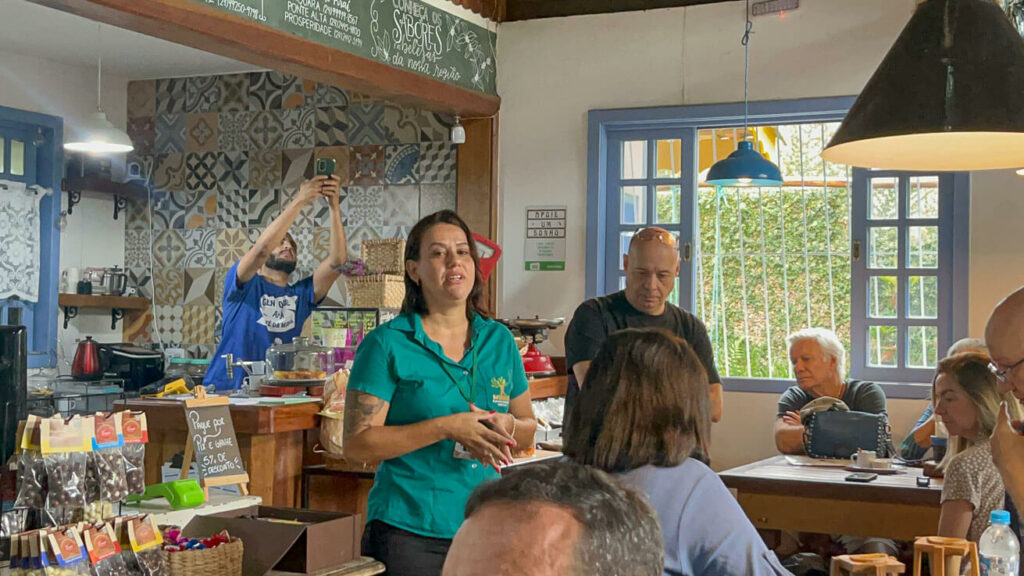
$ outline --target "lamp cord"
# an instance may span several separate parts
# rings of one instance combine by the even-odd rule
[[[97,69],[97,111],[102,111],[101,104],[101,85],[102,63],[102,51],[101,28],[101,24],[97,23],[97,58],[98,62]]]
[[[748,118],[749,114],[749,101],[748,96],[749,74],[749,42],[752,31],[753,23],[750,18],[750,0],[746,0],[745,9],[746,9],[745,16],[745,31],[740,43],[744,46],[745,56],[744,85],[744,141],[748,140],[749,136]]]

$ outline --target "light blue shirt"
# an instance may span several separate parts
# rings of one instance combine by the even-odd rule
[[[677,467],[657,467],[649,465],[621,474],[620,479],[629,486],[646,494],[661,523],[665,547],[665,576],[696,575],[762,575],[773,576],[792,575],[779,562],[774,553],[767,548],[737,502],[716,474],[700,461],[690,458]]]

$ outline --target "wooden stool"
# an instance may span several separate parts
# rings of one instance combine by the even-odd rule
[[[903,574],[906,566],[893,557],[883,554],[857,554],[855,555],[843,555],[833,557],[831,561],[830,576],[840,576],[858,574],[873,574],[877,576],[885,576],[893,574]]]
[[[936,576],[946,576],[946,557],[952,557],[962,558],[966,557],[970,560],[972,567],[971,572],[972,576],[980,576],[980,571],[977,547],[976,543],[958,538],[934,537],[917,537],[914,546],[914,576],[921,576],[923,555],[928,554],[930,573]]]

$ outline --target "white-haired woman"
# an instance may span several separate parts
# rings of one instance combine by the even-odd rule
[[[779,451],[785,454],[803,454],[803,428],[799,413],[804,406],[816,398],[829,397],[840,399],[853,411],[881,414],[886,412],[886,399],[882,389],[877,383],[845,379],[845,349],[832,331],[819,328],[809,328],[790,334],[787,338],[790,358],[797,384],[784,392],[779,401],[774,433],[776,444]]]

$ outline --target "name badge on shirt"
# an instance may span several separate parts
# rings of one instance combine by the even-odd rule
[[[458,442],[455,442],[453,453],[453,458],[460,459],[470,460],[474,459],[474,455],[466,449],[465,446]]]

